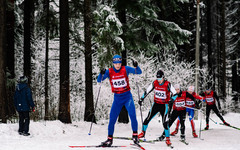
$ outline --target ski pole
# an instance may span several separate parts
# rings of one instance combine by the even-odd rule
[[[201,131],[202,119],[202,114],[200,114],[200,123],[199,136],[200,140],[201,138]]]
[[[140,96],[138,84],[136,77],[135,76],[135,80],[138,92],[138,100],[140,100]],[[140,112],[142,125],[143,127],[143,119],[141,106],[138,108],[140,108]],[[137,68],[135,68],[135,74],[137,74]],[[145,134],[144,137],[145,139]],[[132,59],[132,61],[133,61],[133,60]]]
[[[200,109],[198,109],[186,106],[183,106],[183,107],[191,109],[197,110],[204,114],[206,117],[206,114]],[[213,120],[213,119],[209,117],[210,120],[216,124],[217,124],[217,122]]]
[[[95,105],[94,109],[95,108],[93,111],[93,115],[92,120],[90,127],[90,129],[88,135],[91,135],[92,126],[94,119],[95,109],[96,109],[99,97],[100,91],[102,84],[103,76],[105,75],[102,74],[100,85],[97,97]]]

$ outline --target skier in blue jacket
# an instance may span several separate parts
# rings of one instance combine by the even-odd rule
[[[114,93],[114,100],[111,108],[110,115],[110,119],[108,127],[108,137],[106,141],[102,142],[102,146],[109,147],[112,145],[113,139],[114,127],[118,116],[123,106],[125,106],[127,110],[131,120],[131,124],[133,132],[133,136],[132,134],[134,144],[139,142],[138,137],[138,132],[137,134],[138,129],[138,125],[136,117],[136,112],[134,103],[132,95],[130,91],[130,88],[128,76],[130,73],[135,74],[141,74],[142,72],[138,65],[137,61],[133,61],[133,64],[134,68],[127,66],[122,66],[122,60],[121,56],[117,55],[116,54],[113,58],[113,67],[108,69],[108,70],[103,69],[99,75],[97,81],[97,82],[101,82],[107,78],[109,78],[110,83],[112,88],[112,92]]]
[[[32,97],[31,89],[29,88],[27,82],[28,84],[28,78],[24,76],[22,76],[21,78],[20,76],[19,82],[17,85],[16,90],[14,96],[14,103],[15,107],[19,114],[19,129],[18,131],[20,135],[28,136],[30,135],[29,130],[30,119],[29,114],[30,110],[35,111],[35,106]]]

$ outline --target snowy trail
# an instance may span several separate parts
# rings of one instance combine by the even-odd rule
[[[18,124],[0,124],[0,133],[1,137],[0,141],[1,145],[0,150],[61,150],[92,149],[104,149],[102,148],[70,148],[67,146],[74,145],[98,145],[107,138],[107,121],[96,124],[93,124],[92,134],[88,135],[90,123],[88,122],[73,122],[73,124],[63,124],[59,121],[37,122],[31,121],[30,128],[31,137],[27,137],[21,136],[17,134]],[[198,138],[193,138],[192,135],[190,123],[187,118],[186,123],[186,139],[189,144],[190,145],[186,145],[178,140],[181,138],[179,133],[175,136],[171,137],[172,142],[175,150],[240,150],[240,130],[232,129],[232,128],[216,124],[210,121],[210,130],[206,131],[203,131],[201,137],[205,140],[201,140]],[[162,133],[163,129],[162,124],[158,122],[158,118],[154,118],[149,124],[146,136],[146,140],[152,140],[157,138]],[[131,128],[130,124],[116,124],[114,136],[131,137]],[[161,142],[156,142],[155,144],[145,143],[140,144],[148,150],[155,150],[159,149],[164,150],[169,150],[170,148],[166,146],[165,141]],[[230,113],[226,115],[225,114],[224,119],[232,125],[239,127],[240,125],[240,114],[234,113]],[[137,149],[129,145],[133,141],[114,139],[113,145],[125,145],[128,147],[120,148],[106,148],[109,150],[119,150],[117,149],[126,150],[130,150]],[[196,130],[199,135],[199,127],[200,125],[199,120],[195,120]],[[220,121],[215,114],[211,114],[211,118],[220,123]],[[202,122],[202,127],[205,127],[205,119]],[[170,130],[173,131],[175,127],[174,123]],[[141,123],[139,125],[139,133],[141,130]],[[143,114],[146,116],[147,112]],[[140,122],[140,115],[138,121]]]

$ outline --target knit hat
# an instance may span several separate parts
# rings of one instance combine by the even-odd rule
[[[28,83],[28,78],[26,76],[22,76],[20,77],[18,82],[21,83]]]
[[[180,85],[179,84],[175,84],[174,87],[176,89],[180,89]]]
[[[188,89],[188,91],[193,92],[194,92],[194,86],[189,86]]]
[[[122,59],[120,55],[115,55],[112,60],[114,64],[115,63],[122,63]]]

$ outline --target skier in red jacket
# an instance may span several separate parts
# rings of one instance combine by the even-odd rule
[[[214,93],[214,91],[210,89],[206,89],[206,91],[201,95],[203,95],[207,105],[206,106],[206,125],[205,130],[208,130],[209,128],[209,120],[210,112],[212,109],[215,113],[222,121],[225,125],[229,126],[230,124],[226,122],[222,116],[219,112],[218,108],[220,109],[221,111],[221,106],[219,101],[219,97],[217,95],[215,91]],[[217,101],[218,103],[218,107],[217,109],[216,102]]]
[[[186,111],[189,117],[189,120],[191,124],[192,129],[192,133],[193,137],[197,138],[199,136],[196,133],[195,129],[194,116],[194,109],[191,108],[195,108],[195,103],[192,99],[188,98],[186,100]],[[198,95],[194,92],[194,86],[189,86],[187,92],[192,95],[195,99],[203,100],[203,97],[202,97]],[[180,122],[178,118],[176,126],[175,131],[172,132],[171,135],[174,135],[178,133],[178,130]]]

